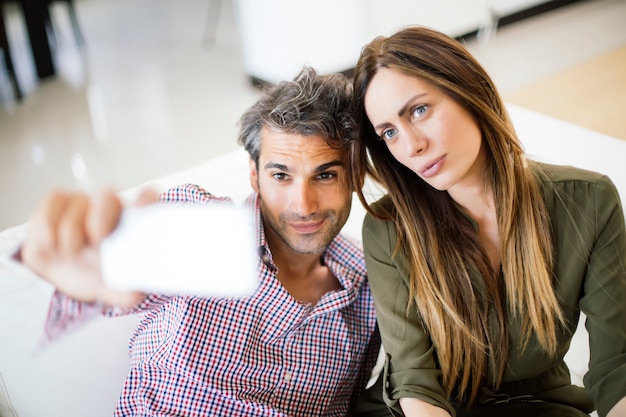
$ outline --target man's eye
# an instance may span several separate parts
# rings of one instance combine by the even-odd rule
[[[386,129],[382,132],[381,137],[384,140],[388,140],[392,139],[397,133],[397,131],[398,130],[394,129],[389,128],[391,129]]]
[[[275,173],[271,176],[273,176],[273,178],[279,181],[283,181],[287,179],[287,175],[284,173]]]
[[[325,172],[318,175],[318,179],[325,180],[327,180],[335,178],[336,176],[334,173],[330,172]]]

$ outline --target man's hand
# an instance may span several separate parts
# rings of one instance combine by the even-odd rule
[[[22,247],[22,259],[25,265],[68,296],[86,302],[99,302],[112,306],[129,307],[138,304],[144,297],[142,293],[114,291],[105,287],[101,274],[99,248],[101,241],[114,230],[118,223],[123,207],[121,200],[112,191],[101,192],[93,201],[87,194],[60,192],[51,193],[35,211],[28,227],[26,238]],[[154,202],[159,198],[153,193],[144,193],[140,198],[140,204]]]

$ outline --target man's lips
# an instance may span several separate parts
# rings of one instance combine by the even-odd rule
[[[426,164],[420,169],[419,173],[421,177],[425,178],[429,178],[437,174],[441,168],[445,159],[446,155],[444,155]]]
[[[303,223],[290,223],[290,225],[296,232],[304,234],[310,233],[314,233],[321,229],[324,222],[323,220],[318,221]]]

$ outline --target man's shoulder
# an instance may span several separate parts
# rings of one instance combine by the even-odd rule
[[[343,233],[339,233],[333,241],[343,246],[348,250],[356,252],[362,254],[363,250],[361,241],[347,234]]]
[[[333,258],[342,265],[347,266],[353,269],[357,269],[360,273],[365,274],[365,267],[362,243],[358,240],[346,234],[341,233],[329,244],[328,251]]]
[[[186,183],[171,188],[167,190],[160,195],[160,199],[162,202],[175,203],[209,203],[213,202],[226,203],[233,203],[231,198],[214,195],[202,187],[198,185],[190,183]]]

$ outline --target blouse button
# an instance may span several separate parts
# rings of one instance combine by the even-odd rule
[[[292,372],[290,371],[286,371],[284,374],[284,378],[285,382],[289,383],[291,380],[293,376]]]

